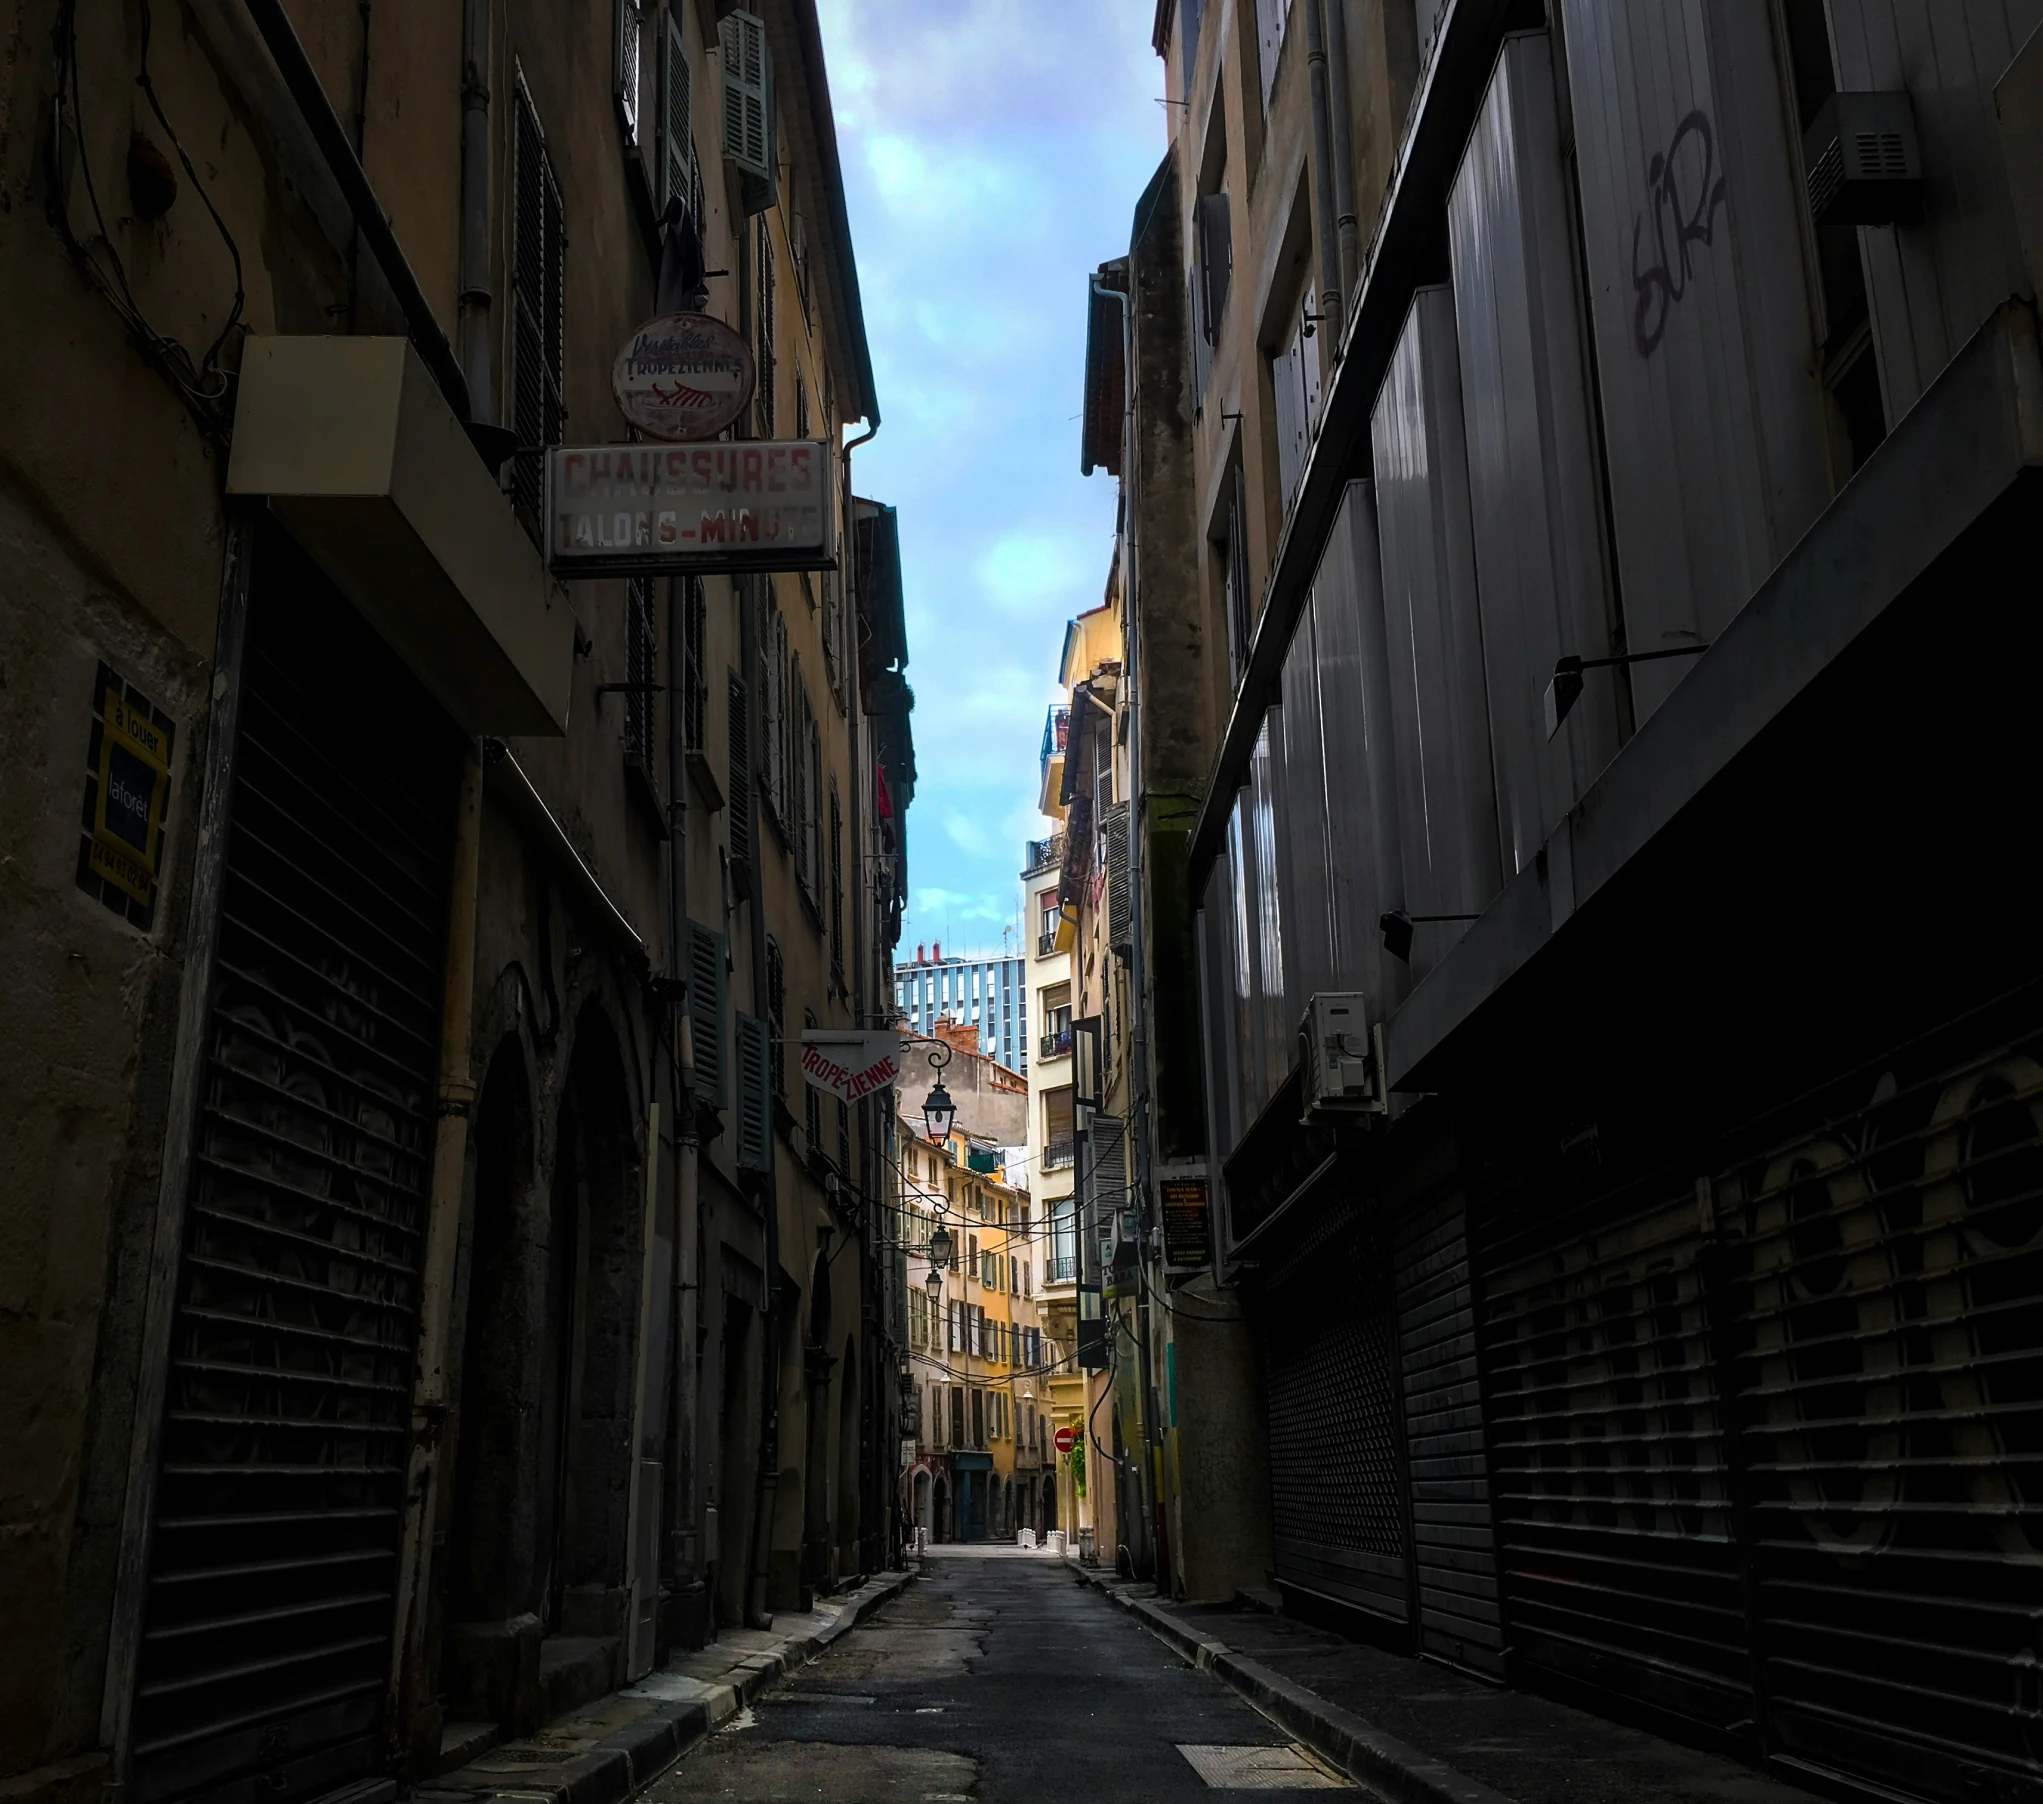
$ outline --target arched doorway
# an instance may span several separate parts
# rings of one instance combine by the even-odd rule
[[[613,1633],[621,1611],[632,1466],[633,1399],[638,1305],[636,1165],[623,1065],[606,1018],[591,1006],[577,1025],[575,1046],[560,1105],[547,1217],[539,1422],[536,1608],[548,1633]]]
[[[932,1509],[930,1525],[930,1538],[933,1543],[941,1543],[952,1539],[950,1523],[950,1495],[948,1481],[939,1476],[934,1482]]]
[[[1058,1528],[1057,1483],[1055,1475],[1043,1478],[1041,1490],[1041,1521],[1044,1533]]]

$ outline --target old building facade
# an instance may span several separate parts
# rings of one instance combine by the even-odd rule
[[[1294,1608],[1468,1671],[1537,1687],[1816,1783],[1928,1799],[2027,1794],[2039,1770],[2027,1727],[2033,1338],[2037,1000],[2035,946],[2017,920],[2019,845],[1994,819],[2037,645],[2014,595],[2033,559],[2039,183],[2043,53],[2035,7],[1687,4],[1647,9],[1474,0],[1164,0],[1156,14],[1173,143],[1119,256],[1093,278],[1082,461],[1119,477],[1130,788],[1133,1192],[1161,1452],[1159,1569],[1190,1596],[1241,1584],[1167,1537],[1204,1482],[1199,1450],[1251,1432],[1269,1513],[1236,1537]],[[1171,1270],[1168,1170],[1198,1166],[1213,1204],[1204,1276]],[[1168,1061],[1194,998],[1202,1050],[1189,1133],[1170,1127]],[[1184,1345],[1195,1283],[1234,1348],[1198,1381]]]
[[[218,0],[172,9],[23,2],[0,13],[1,495],[9,859],[0,922],[16,976],[0,1051],[6,1292],[0,1775],[27,1797],[313,1796],[366,1776],[430,1776],[455,1744],[467,1753],[890,1558],[896,1409],[888,1101],[845,1105],[802,1082],[802,1031],[887,1020],[913,770],[892,510],[851,498],[847,427],[879,424],[814,8],[484,0],[391,7]],[[665,217],[698,224],[711,311],[747,340],[758,382],[732,439],[815,442],[838,554],[821,570],[557,580],[545,562],[548,446],[624,442],[611,363],[655,305]]]

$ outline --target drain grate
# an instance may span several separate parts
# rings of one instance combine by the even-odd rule
[[[1210,1789],[1274,1790],[1353,1789],[1352,1783],[1324,1766],[1304,1750],[1294,1745],[1235,1745],[1179,1744],[1179,1750]]]

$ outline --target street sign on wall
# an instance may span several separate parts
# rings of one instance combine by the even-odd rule
[[[615,445],[555,448],[548,458],[548,565],[563,578],[648,574],[702,574],[835,568],[836,562],[836,465],[824,441],[726,441],[696,446]]]

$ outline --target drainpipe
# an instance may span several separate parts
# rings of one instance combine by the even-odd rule
[[[662,1559],[678,1593],[700,1584],[699,1414],[697,1341],[700,1298],[699,1145],[687,979],[690,972],[686,881],[687,774],[684,723],[687,691],[686,634],[687,578],[669,579],[667,642],[669,834],[669,978],[666,995],[672,1060],[672,1099],[676,1154],[675,1236],[674,1395],[670,1422],[674,1469],[666,1488],[672,1557]],[[487,0],[470,0],[473,9]]]
[[[419,1338],[399,1575],[400,1627],[392,1684],[391,1753],[408,1765],[418,1717],[433,1695],[423,1665],[431,1550],[448,1409],[447,1358],[455,1263],[465,1181],[469,1120],[477,1091],[470,1068],[483,773],[479,747],[472,741],[464,755],[455,820],[449,890],[436,1099],[436,1129],[428,1201],[420,1301]]]
[[[1354,184],[1346,20],[1346,0],[1326,0],[1326,46],[1329,69],[1329,95],[1332,135],[1331,144],[1340,290],[1344,296],[1353,296],[1359,273],[1359,236]]]
[[[1339,345],[1343,289],[1337,249],[1328,90],[1328,60],[1319,0],[1306,0],[1305,15],[1312,128],[1312,157],[1315,213],[1317,217],[1320,273],[1320,323],[1329,328],[1331,344]],[[1332,0],[1337,12],[1341,0]]]
[[[491,0],[465,0],[464,19],[459,332],[459,355],[474,424],[494,424],[494,388],[491,351],[490,180],[490,121],[492,50]]]
[[[766,1168],[763,1189],[765,1271],[762,1361],[762,1408],[753,1529],[745,1607],[745,1626],[770,1630],[773,1616],[768,1603],[771,1550],[780,1460],[780,1238],[778,1217],[776,1131],[769,1073],[767,1100]],[[758,626],[756,602],[749,583],[740,607],[742,668],[747,672],[747,735],[754,750],[751,788],[752,857],[749,863],[747,894],[751,918],[753,1002],[762,1023],[768,1019],[769,996],[761,846],[757,800],[761,763]]]

